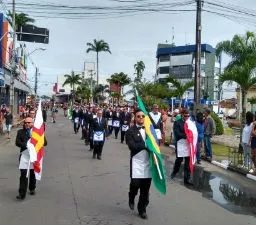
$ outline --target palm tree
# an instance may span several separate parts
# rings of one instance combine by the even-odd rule
[[[143,61],[139,61],[134,65],[135,73],[136,77],[135,77],[134,81],[136,84],[141,82],[141,80],[143,76],[143,72],[145,69],[145,65]]]
[[[71,71],[71,75],[67,74],[66,74],[63,76],[67,78],[66,79],[63,84],[62,86],[70,85],[70,86],[72,90],[72,96],[73,94],[72,100],[72,105],[74,101],[73,100],[74,100],[75,90],[75,85],[77,85],[81,84],[81,79],[82,79],[80,74],[75,74],[74,71]]]
[[[105,100],[104,92],[105,93],[109,92],[109,87],[108,85],[104,85],[100,84],[94,88],[93,93],[93,94],[95,101],[98,100]]]
[[[81,85],[77,87],[76,94],[80,99],[81,97],[81,101],[86,100],[87,102],[87,104],[90,100],[91,93],[90,88],[88,84],[81,84]]]
[[[20,31],[22,26],[28,25],[32,23],[32,25],[35,21],[34,19],[29,17],[27,14],[23,13],[15,13],[15,21],[16,31]],[[11,11],[8,11],[8,18],[12,18],[13,15]],[[11,19],[9,19],[9,21],[12,25],[12,23]]]
[[[189,81],[183,84],[178,80],[174,78],[171,75],[167,77],[166,80],[167,83],[171,83],[175,89],[173,95],[174,96],[178,97],[180,100],[180,108],[181,106],[181,100],[185,93],[188,89],[194,86],[194,81]]]
[[[110,47],[109,49],[109,44],[104,41],[105,40],[101,40],[97,41],[95,38],[93,42],[94,43],[87,43],[88,48],[87,48],[86,52],[88,53],[92,51],[92,52],[96,52],[96,56],[97,72],[97,85],[99,85],[99,52],[109,52],[111,55]]]
[[[237,83],[240,87],[241,91],[242,107],[242,114],[240,118],[241,124],[244,125],[245,121],[246,108],[247,94],[249,89],[256,84],[255,70],[256,68],[256,38],[255,34],[251,32],[247,32],[244,36],[239,35],[235,35],[231,41],[224,41],[217,44],[216,51],[218,55],[223,52],[227,54],[227,55],[231,57],[231,61],[220,76],[218,80],[222,83],[226,81],[233,82]]]
[[[123,95],[123,90],[124,86],[129,85],[131,82],[131,80],[128,75],[122,72],[118,73],[116,73],[112,74],[110,78],[106,80],[111,84],[116,83],[118,83],[119,84],[121,88],[121,93],[119,94]]]

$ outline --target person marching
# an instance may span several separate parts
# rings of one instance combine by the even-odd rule
[[[159,145],[160,145],[160,142],[162,138],[163,130],[162,116],[160,112],[159,113],[159,108],[157,104],[154,104],[153,107],[153,111],[149,113],[149,116],[150,118],[156,133]]]
[[[93,159],[95,159],[97,155],[97,160],[101,160],[101,157],[105,139],[107,136],[107,121],[103,116],[102,118],[103,111],[100,109],[98,109],[97,113],[97,117],[93,119],[92,127],[93,135],[93,143],[94,147],[93,154]]]
[[[87,119],[88,119],[89,128],[88,137],[90,145],[90,147],[89,151],[92,151],[94,149],[93,136],[93,122],[94,120],[97,116],[95,112],[95,109],[91,107],[89,110]]]
[[[78,106],[76,105],[73,111],[72,115],[72,119],[74,123],[74,130],[75,134],[77,134],[80,126],[79,121],[80,112]]]
[[[28,160],[29,156],[29,153],[27,148],[27,144],[30,138],[31,138],[31,134],[33,126],[33,118],[29,117],[27,117],[26,119],[25,117],[23,129],[18,130],[16,138],[16,146],[20,148],[19,166],[20,172],[19,193],[16,197],[19,200],[24,200],[26,196],[27,191],[27,187],[29,186],[30,195],[35,195],[36,183],[36,179],[34,171],[32,164],[30,165],[29,178],[29,185],[28,185],[27,170],[29,166]],[[44,139],[44,146],[46,146],[47,142],[45,138]]]
[[[54,106],[52,108],[52,119],[53,123],[56,123],[56,114],[58,113],[58,109],[56,105],[54,103]]]
[[[112,109],[113,108],[109,108],[109,110],[108,108],[105,114],[106,117],[108,121],[108,134],[111,135],[112,135],[113,129],[112,112],[113,114]]]
[[[117,109],[113,111],[112,118],[113,125],[115,133],[115,139],[119,138],[118,137],[118,135],[120,128],[120,118],[121,114],[120,112],[120,108],[117,108]]]
[[[134,210],[134,205],[135,197],[140,189],[140,194],[138,203],[137,207],[139,215],[142,219],[147,219],[146,208],[149,203],[149,192],[151,184],[151,174],[149,156],[149,151],[148,151],[145,143],[146,135],[144,125],[145,114],[139,109],[135,111],[135,123],[126,133],[126,142],[130,150],[130,179],[131,177],[129,192],[129,206],[131,210]]]
[[[130,126],[131,120],[131,115],[128,111],[128,109],[129,108],[125,107],[123,112],[122,112],[120,117],[121,131],[121,143],[123,144],[125,137],[125,135]]]
[[[189,154],[183,155],[185,149],[187,145],[187,136],[185,132],[185,128],[184,127],[186,120],[188,120],[190,116],[189,112],[187,109],[183,109],[181,113],[182,119],[178,120],[175,121],[173,127],[174,134],[175,140],[175,146],[176,158],[172,173],[171,174],[171,179],[174,179],[179,170],[184,157],[185,161],[184,168],[184,184],[187,185],[193,185],[190,181],[190,167],[189,169],[190,156],[187,155]]]

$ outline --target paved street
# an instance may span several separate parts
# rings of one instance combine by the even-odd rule
[[[129,225],[144,224],[152,225],[161,224],[189,225],[193,224],[200,225],[210,224],[233,225],[256,224],[255,195],[255,182],[238,175],[218,169],[208,164],[204,164],[207,171],[197,170],[196,174],[203,172],[206,183],[197,181],[204,186],[199,185],[198,190],[185,188],[181,178],[168,182],[168,191],[166,196],[160,196],[152,186],[148,213],[149,219],[144,221],[138,217],[136,211],[132,212],[128,207],[127,197],[129,181],[129,149],[111,137],[104,146],[102,161],[92,159],[92,154],[80,139],[80,134],[74,135],[71,122],[59,115],[56,124],[48,123],[47,128],[47,136],[48,144],[46,151],[42,181],[38,183],[37,194],[33,196],[27,195],[25,201],[17,202],[15,198],[17,192],[19,176],[18,163],[19,150],[14,145],[14,137],[10,143],[6,142],[0,148],[0,225],[26,225],[30,224],[37,225],[67,224],[110,225],[120,225],[125,224]],[[238,184],[249,193],[245,196],[250,197],[251,201],[247,209],[235,206],[235,204],[220,196],[219,189],[224,190],[226,186],[214,188],[214,184],[221,179],[233,185]],[[165,159],[168,174],[171,167],[173,156]],[[163,149],[167,154],[169,149]]]

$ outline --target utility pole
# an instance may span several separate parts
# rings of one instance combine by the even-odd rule
[[[35,84],[34,89],[36,99],[37,97],[38,82],[38,67],[36,67],[35,76]]]
[[[15,7],[15,0],[13,0],[12,9],[12,26],[14,31],[13,34],[13,48],[12,52],[11,69],[10,86],[10,105],[11,113],[14,114],[14,86],[15,76],[16,64],[15,60],[16,56],[16,31],[15,16],[16,12]]]
[[[201,29],[202,31],[201,22],[202,4],[202,0],[196,0],[197,4],[196,26],[196,48],[195,61],[195,65],[194,90],[194,100],[196,105],[199,105],[200,103],[201,96],[200,95],[200,90],[201,82],[200,84],[201,78]]]
[[[93,70],[90,70],[90,79],[91,77],[90,84],[90,92],[91,100],[91,104],[93,104]]]

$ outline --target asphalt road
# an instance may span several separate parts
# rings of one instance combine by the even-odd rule
[[[92,154],[80,139],[80,134],[74,134],[71,122],[59,115],[56,124],[48,123],[46,136],[48,141],[44,163],[42,182],[38,182],[36,196],[28,195],[24,201],[20,202],[15,199],[17,193],[19,177],[18,162],[19,150],[14,145],[14,139],[1,145],[0,150],[0,225],[51,225],[55,224],[68,225],[74,224],[103,225],[120,225],[124,224],[131,225],[140,224],[157,225],[167,225],[171,224],[180,225],[203,225],[208,224],[235,225],[256,224],[256,214],[245,210],[238,210],[234,203],[222,204],[216,200],[219,194],[213,190],[210,195],[207,188],[213,179],[209,179],[202,191],[185,187],[182,183],[182,179],[177,178],[176,180],[167,182],[168,190],[166,196],[160,196],[152,185],[148,213],[148,220],[143,220],[139,218],[136,211],[131,211],[128,207],[129,167],[129,151],[126,145],[122,145],[119,140],[111,138],[107,141],[104,147],[102,160],[92,159]],[[236,184],[243,183],[246,188],[255,191],[255,183],[240,176],[220,171],[208,164],[207,168],[210,174],[213,172]],[[173,156],[166,158],[167,175],[172,167],[171,163]]]

